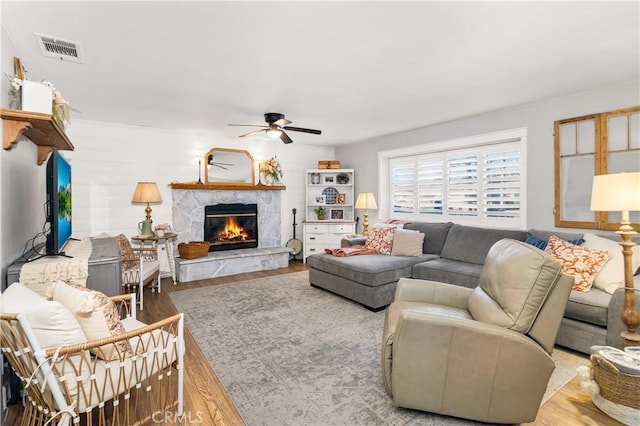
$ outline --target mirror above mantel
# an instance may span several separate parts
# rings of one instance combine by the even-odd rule
[[[253,156],[248,151],[224,148],[213,148],[206,153],[204,158],[205,170],[205,184],[228,185],[240,185],[255,186],[255,165]]]

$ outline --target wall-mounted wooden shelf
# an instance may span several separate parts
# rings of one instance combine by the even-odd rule
[[[174,182],[170,184],[172,189],[202,190],[243,190],[274,191],[285,190],[287,186],[279,185],[262,185],[240,184],[214,184],[210,183],[200,184],[196,182],[187,182],[183,183],[179,182]]]
[[[54,120],[51,114],[32,112],[1,108],[0,112],[3,122],[3,149],[9,150],[15,147],[23,135],[29,139],[38,146],[37,163],[39,165],[45,162],[49,154],[53,149],[66,150],[74,150],[74,146],[68,138],[64,131]]]

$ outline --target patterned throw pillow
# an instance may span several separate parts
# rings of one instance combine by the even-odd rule
[[[119,247],[120,252],[123,259],[134,259],[135,257],[129,240],[124,234],[120,234],[115,237],[117,243]],[[136,267],[138,264],[138,262],[134,260],[123,260],[123,266],[125,270],[129,270]]]
[[[611,258],[611,254],[606,251],[592,249],[582,246],[574,245],[555,236],[551,236],[545,251],[549,253],[558,260],[564,273],[574,276],[573,290],[584,292],[589,291],[593,283],[595,277],[607,261]]]
[[[114,302],[101,292],[79,285],[57,281],[53,287],[53,300],[60,302],[75,316],[87,339],[92,340],[102,339],[121,334],[126,332],[120,320],[117,308]],[[130,355],[132,351],[129,340],[123,340],[113,344],[105,345],[95,349],[91,349],[92,353],[102,359],[111,360],[122,359],[124,355]]]
[[[391,254],[395,230],[396,230],[396,226],[392,225],[386,225],[376,224],[369,228],[369,232],[364,246],[365,248],[374,250],[380,254],[389,255]]]

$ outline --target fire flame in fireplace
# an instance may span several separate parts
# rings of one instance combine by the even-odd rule
[[[219,233],[218,238],[221,241],[242,241],[249,240],[250,238],[243,228],[239,225],[234,217],[229,217],[231,218],[227,218],[224,231]]]

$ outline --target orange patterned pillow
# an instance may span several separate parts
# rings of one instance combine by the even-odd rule
[[[392,250],[394,235],[396,227],[395,225],[385,225],[377,224],[369,228],[369,232],[364,246],[365,248],[375,250],[378,254],[390,255]]]
[[[598,250],[572,244],[555,236],[551,236],[545,251],[549,253],[558,260],[561,265],[562,272],[574,276],[573,290],[584,292],[589,291],[593,283],[595,277],[607,261],[611,258],[611,254],[607,251]]]

